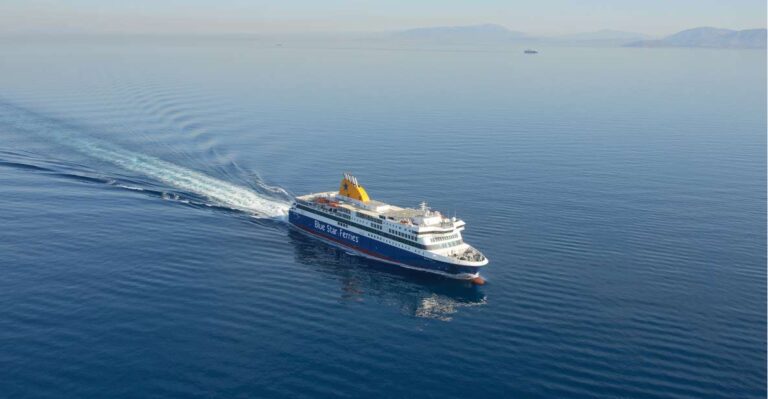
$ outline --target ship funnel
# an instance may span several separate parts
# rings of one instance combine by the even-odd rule
[[[344,176],[341,182],[339,190],[339,195],[363,202],[369,202],[370,198],[365,190],[358,182],[357,178],[349,173],[344,173]]]

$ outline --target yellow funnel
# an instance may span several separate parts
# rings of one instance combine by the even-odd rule
[[[355,177],[348,173],[345,173],[340,185],[339,191],[339,195],[348,197],[357,200],[364,202],[369,202],[370,198],[364,188],[360,185]]]

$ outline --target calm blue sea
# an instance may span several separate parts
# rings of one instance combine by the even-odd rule
[[[519,49],[419,49],[380,45],[275,43],[241,38],[6,38],[0,42],[0,394],[9,398],[320,398],[497,398],[762,398],[766,390],[766,51],[549,47],[530,57]],[[336,189],[343,171],[354,172],[373,198],[411,207],[425,199],[434,208],[468,221],[465,239],[490,257],[482,288],[359,258],[292,231],[282,217],[291,195]]]

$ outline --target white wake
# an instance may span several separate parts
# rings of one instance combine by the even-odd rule
[[[286,215],[290,205],[287,201],[270,197],[256,192],[248,188],[236,185],[150,156],[125,150],[107,143],[100,142],[90,139],[70,138],[69,145],[88,155],[113,164],[125,170],[140,174],[175,188],[191,192],[208,198],[215,204],[265,217],[278,217]]]
[[[12,120],[17,127],[36,134],[41,134],[86,155],[115,165],[125,170],[145,176],[174,188],[197,194],[210,200],[212,204],[246,212],[258,217],[281,217],[286,215],[290,205],[288,200],[256,192],[252,189],[227,182],[181,166],[147,155],[127,150],[110,143],[83,135],[70,127],[31,113],[19,107],[14,107],[17,111],[13,113]],[[284,190],[263,185],[259,187],[268,192],[278,193],[285,197],[289,197]]]

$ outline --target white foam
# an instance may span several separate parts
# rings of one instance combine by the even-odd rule
[[[435,319],[445,321],[452,321],[452,316],[451,315],[457,312],[459,307],[481,306],[487,304],[487,302],[485,298],[478,302],[474,302],[470,303],[457,301],[449,297],[436,294],[432,294],[431,296],[423,298],[415,312],[415,317]]]
[[[89,156],[115,165],[123,169],[145,176],[174,188],[194,193],[207,198],[216,206],[222,206],[249,213],[258,217],[285,217],[290,205],[285,191],[280,188],[259,184],[259,188],[272,195],[259,193],[250,188],[239,186],[169,162],[147,155],[127,150],[116,145],[84,135],[70,127],[28,112],[24,112],[23,108],[8,106],[12,116],[7,119],[13,120],[17,126],[35,134],[40,134],[53,139],[58,143],[72,148]],[[281,194],[284,198],[274,198]]]
[[[116,165],[123,169],[146,176],[175,188],[199,194],[209,199],[219,206],[223,206],[250,213],[256,216],[269,217],[278,217],[286,214],[290,205],[287,201],[270,197],[256,192],[248,188],[239,186],[171,163],[157,158],[123,149],[108,143],[95,140],[75,137],[70,137],[67,144],[88,155]],[[268,187],[269,191],[275,191],[274,187]]]

